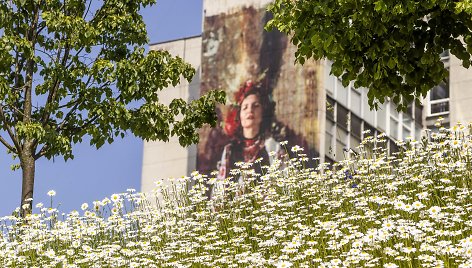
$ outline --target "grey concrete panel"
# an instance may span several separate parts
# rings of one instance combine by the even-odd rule
[[[143,151],[143,161],[141,181],[141,192],[148,192],[155,188],[154,181],[159,178],[167,180],[167,178],[177,178],[188,175],[195,169],[196,163],[196,146],[182,147],[179,143],[177,137],[172,137],[168,142],[152,141],[148,142],[144,142]],[[198,98],[200,94],[200,90],[199,86],[200,82],[201,42],[201,37],[193,37],[195,38],[182,39],[154,45],[149,49],[161,49],[169,51],[172,55],[181,57],[196,69],[196,75],[190,83],[182,78],[180,84],[175,87],[166,88],[157,93],[161,103],[168,104],[175,98],[181,98],[188,101]]]
[[[450,120],[451,126],[456,124],[458,122],[467,123],[472,122],[472,68],[467,69],[462,66],[460,60],[453,56],[450,56],[450,98],[449,102],[450,112]]]

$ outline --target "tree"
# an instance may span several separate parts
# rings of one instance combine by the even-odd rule
[[[317,59],[327,58],[333,62],[331,72],[335,76],[341,77],[344,87],[354,80],[354,87],[368,87],[369,104],[374,108],[388,96],[403,109],[414,100],[424,97],[429,90],[447,77],[448,72],[440,58],[440,54],[446,50],[460,59],[464,67],[468,68],[471,64],[472,40],[472,2],[468,0],[407,0],[403,1],[391,0],[357,0],[335,1],[313,0],[276,0],[268,9],[274,13],[273,19],[265,26],[269,29],[276,28],[283,32],[291,35],[292,42],[297,46],[296,59],[301,63],[310,58]]]
[[[72,145],[81,142],[84,136],[91,136],[90,144],[99,148],[106,142],[111,143],[115,138],[124,136],[127,131],[146,140],[160,140],[167,141],[170,136],[178,136],[181,145],[186,146],[198,141],[197,129],[206,123],[214,125],[216,121],[215,104],[224,102],[225,94],[217,90],[189,103],[181,99],[175,99],[167,106],[160,103],[156,92],[170,85],[177,85],[182,76],[189,81],[194,76],[195,70],[180,58],[171,56],[167,51],[150,51],[146,53],[144,47],[148,41],[144,21],[139,13],[140,8],[153,4],[156,0],[105,0],[95,12],[91,11],[92,0],[9,0],[0,2],[0,120],[1,124],[0,141],[14,157],[18,157],[23,179],[21,198],[22,215],[31,211],[34,185],[35,161],[42,157],[50,158],[61,155],[65,160],[73,158]]]

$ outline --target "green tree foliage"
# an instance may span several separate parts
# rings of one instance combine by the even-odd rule
[[[369,104],[374,108],[378,102],[383,103],[388,96],[403,109],[414,100],[426,94],[431,88],[447,77],[448,72],[440,58],[440,54],[446,50],[460,59],[464,67],[468,68],[471,64],[472,40],[472,0],[341,0],[276,0],[268,9],[273,12],[274,18],[266,24],[268,29],[276,28],[283,32],[291,35],[293,43],[297,46],[296,59],[303,64],[305,60],[327,58],[333,62],[331,73],[342,78],[342,82],[345,86],[354,80],[354,87],[368,87]]]
[[[178,85],[182,76],[189,81],[194,76],[195,70],[180,58],[171,56],[167,51],[150,51],[146,53],[144,47],[148,41],[144,22],[139,12],[140,8],[153,4],[156,0],[103,0],[97,10],[91,11],[92,0],[9,0],[0,2],[0,112],[1,132],[0,141],[14,156],[18,157],[23,174],[22,205],[31,206],[33,194],[35,162],[40,157],[50,158],[61,155],[66,160],[73,157],[72,145],[81,142],[85,135],[91,136],[90,144],[99,148],[106,142],[111,143],[115,138],[124,136],[127,131],[145,140],[168,140],[170,136],[178,136],[181,145],[186,146],[198,141],[197,130],[205,123],[216,124],[215,104],[224,102],[224,92],[214,91],[188,103],[181,99],[175,99],[168,106],[160,103],[157,94],[159,90],[171,85]]]

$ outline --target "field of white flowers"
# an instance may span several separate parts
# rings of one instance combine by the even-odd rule
[[[472,267],[472,202],[471,191],[472,153],[471,128],[459,124],[451,129],[441,128],[440,133],[430,133],[420,141],[410,140],[398,143],[400,151],[389,156],[383,148],[385,141],[383,135],[365,138],[355,155],[330,167],[324,164],[312,165],[318,159],[308,159],[299,147],[292,148],[297,157],[276,163],[264,169],[267,173],[257,179],[246,164],[242,164],[241,169],[233,172],[234,176],[242,176],[248,184],[243,186],[228,182],[220,182],[196,173],[190,178],[178,179],[170,186],[157,180],[155,191],[147,196],[132,191],[115,195],[90,205],[84,204],[80,210],[63,215],[54,208],[37,205],[39,212],[24,220],[11,216],[1,218],[0,267],[430,267]],[[207,199],[205,183],[219,185],[212,200]],[[196,185],[190,190],[185,186],[190,183]]]

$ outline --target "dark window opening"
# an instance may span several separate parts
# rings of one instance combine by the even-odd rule
[[[336,113],[336,119],[337,125],[346,130],[348,130],[348,121],[349,111],[341,105],[338,104],[337,106]]]
[[[331,120],[334,121],[335,102],[333,99],[328,96],[327,95],[326,112],[326,117]]]
[[[354,137],[361,138],[362,128],[362,120],[358,117],[355,115],[351,113],[351,133]]]

